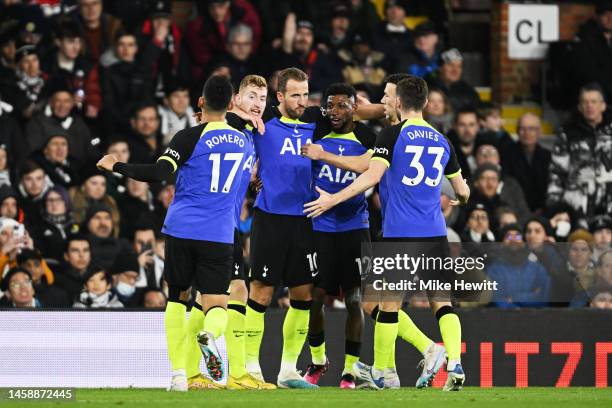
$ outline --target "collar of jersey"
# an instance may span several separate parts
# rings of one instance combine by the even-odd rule
[[[401,128],[402,129],[406,128],[408,126],[421,126],[431,128],[435,130],[430,124],[423,119],[407,119],[403,124]]]
[[[331,138],[336,139],[342,139],[354,141],[358,143],[360,143],[353,132],[339,134],[335,132],[332,132],[322,138],[323,139],[327,139]]]
[[[283,123],[294,124],[308,124],[305,122],[301,121],[298,119],[292,119],[281,115],[281,116],[279,119],[279,121]]]
[[[205,132],[209,131],[216,130],[234,130],[234,128],[233,128],[224,121],[211,121],[213,122],[208,122],[205,126],[202,132],[202,136]]]

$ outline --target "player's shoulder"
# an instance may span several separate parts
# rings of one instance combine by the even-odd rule
[[[355,122],[355,127],[353,131],[358,141],[363,145],[367,147],[374,144],[377,137],[377,134],[368,126],[363,123],[359,122]]]
[[[277,106],[271,105],[267,105],[263,112],[262,119],[264,123],[276,118],[281,118],[282,116]]]
[[[406,121],[402,121],[394,125],[391,125],[382,129],[380,133],[379,137],[393,137],[397,138],[406,125]]]

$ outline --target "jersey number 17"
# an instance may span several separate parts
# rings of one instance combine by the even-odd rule
[[[213,162],[212,169],[210,191],[213,192],[218,192],[219,183],[221,168],[221,161],[226,162],[233,162],[231,169],[221,191],[223,193],[229,193],[233,182],[243,157],[245,153],[225,153],[223,159],[221,159],[221,153],[211,153],[209,156],[209,160]]]

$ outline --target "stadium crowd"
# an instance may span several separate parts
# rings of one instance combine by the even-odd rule
[[[159,232],[174,192],[172,179],[153,185],[99,171],[94,164],[104,153],[114,154],[123,162],[154,163],[177,131],[195,125],[194,109],[204,81],[212,74],[227,75],[236,86],[246,74],[258,73],[269,79],[269,104],[275,104],[275,76],[280,69],[295,65],[309,74],[310,104],[319,106],[324,89],[332,82],[348,82],[358,90],[361,103],[379,103],[387,74],[401,72],[424,77],[430,85],[426,119],[451,141],[473,193],[467,207],[451,207],[452,188],[443,189],[442,211],[447,221],[450,243],[498,243],[505,248],[485,272],[502,283],[505,290],[478,304],[501,308],[557,306],[612,308],[612,114],[606,104],[612,73],[612,1],[597,1],[597,13],[577,33],[576,41],[585,58],[595,62],[579,73],[582,79],[575,109],[558,131],[552,151],[541,146],[542,118],[528,112],[518,119],[516,138],[503,130],[500,106],[481,102],[474,87],[463,79],[463,55],[457,48],[448,48],[443,2],[386,0],[383,21],[369,0],[326,1],[210,0],[193,1],[193,16],[183,28],[175,22],[169,1],[36,0],[30,1],[1,0],[0,11],[0,307],[163,308],[167,300],[163,281],[164,241]],[[254,190],[244,202],[240,225],[247,261]],[[380,237],[380,201],[375,190],[368,197],[373,238]],[[427,15],[429,19],[410,30],[404,23],[406,15]],[[278,288],[278,306],[287,305],[286,294]],[[383,120],[367,122],[377,132],[385,125]],[[415,307],[424,305],[419,295],[409,301]]]

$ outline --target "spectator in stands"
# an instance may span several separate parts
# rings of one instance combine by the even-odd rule
[[[24,223],[24,213],[21,209],[18,204],[18,194],[11,186],[7,185],[2,185],[0,188],[0,217],[8,218],[16,220],[20,223]]]
[[[113,234],[112,211],[110,207],[102,203],[95,202],[88,210],[87,216],[84,222],[84,228],[89,234],[89,241],[91,245],[92,261],[94,264],[98,264],[105,268],[110,269],[119,253],[129,247],[129,243],[123,238],[115,238]]]
[[[5,178],[8,174],[4,172],[12,167],[18,160],[24,156],[27,149],[25,139],[22,135],[22,129],[20,125],[11,114],[14,110],[13,106],[3,100],[2,90],[4,86],[2,83],[2,74],[0,74],[0,148],[6,152],[6,164],[0,171],[2,171],[1,184],[10,184],[10,179]]]
[[[507,225],[515,224],[519,224],[518,216],[514,210],[506,206],[502,206],[497,208],[495,212],[495,218],[497,221],[498,229],[502,229]]]
[[[18,26],[18,20],[8,19],[2,22],[0,26],[0,78],[9,78],[13,76],[15,71],[16,65],[15,57]]]
[[[102,99],[98,67],[83,55],[83,41],[79,27],[77,23],[68,19],[63,19],[58,22],[54,33],[56,50],[48,54],[42,63],[43,71],[47,73],[52,81],[61,83],[73,92],[76,99],[73,103],[79,108],[86,117],[95,118],[101,107]]]
[[[412,36],[409,29],[405,24],[407,9],[406,1],[398,0],[385,0],[385,21],[381,22],[375,32],[375,36],[374,47],[389,56],[409,54],[412,44]]]
[[[70,307],[72,303],[67,292],[54,284],[55,282],[55,276],[47,264],[38,250],[27,249],[23,249],[21,253],[17,256],[17,262],[19,267],[29,272],[31,276],[33,288],[37,298],[43,307]]]
[[[590,84],[581,88],[578,107],[578,114],[565,126],[560,131],[552,155],[547,200],[548,205],[560,202],[566,203],[574,209],[582,219],[591,217],[595,215],[612,213],[612,144],[610,140],[612,133],[612,114],[607,108],[602,88],[596,84]]]
[[[162,153],[164,147],[160,130],[160,122],[156,106],[151,104],[146,104],[138,107],[133,114],[131,121],[131,133],[129,133],[127,139],[130,149],[130,159],[135,163],[154,163]]]
[[[90,131],[82,117],[75,109],[75,100],[74,95],[69,88],[60,85],[51,92],[49,102],[45,109],[28,121],[25,130],[27,141],[27,154],[43,148],[50,135],[54,133],[66,135],[71,155],[81,162],[98,159],[98,139],[92,139]]]
[[[260,46],[262,29],[259,17],[254,7],[246,0],[206,0],[207,8],[205,12],[187,24],[185,38],[191,59],[191,78],[198,83],[202,83],[204,79],[205,69],[214,56],[224,52],[228,37],[231,28],[240,23],[244,24],[250,27],[253,33],[253,53],[257,52]]]
[[[500,178],[497,192],[502,202],[508,203],[512,203],[511,208],[515,211],[518,219],[513,222],[521,224],[531,215],[520,184],[514,178],[504,175],[503,170],[500,164],[500,156],[496,146],[489,144],[481,144],[476,150],[476,163],[478,167],[486,163],[492,164],[498,168]]]
[[[590,306],[592,308],[606,310],[612,309],[612,291],[603,291],[598,293],[591,299]]]
[[[107,172],[105,173],[106,181],[106,188],[107,194],[114,198],[116,200],[126,192],[125,183],[125,177],[119,173]],[[128,163],[130,159],[130,153],[129,146],[125,138],[117,137],[110,141],[107,149],[106,154],[111,154],[118,158],[121,162]]]
[[[482,242],[495,242],[495,236],[491,230],[490,225],[490,216],[486,206],[482,203],[473,202],[465,208],[465,213],[467,221],[465,229],[461,235],[461,242],[468,242],[479,243]]]
[[[581,85],[592,82],[596,82],[600,84],[604,90],[608,98],[612,97],[612,78],[610,74],[612,71],[612,1],[608,0],[601,0],[596,2],[596,16],[592,19],[581,25],[576,36],[577,44],[575,57],[576,61],[588,61],[588,63],[578,63],[574,65],[576,71],[576,75]]]
[[[612,218],[608,215],[602,215],[594,218],[589,224],[589,230],[593,236],[594,240],[593,251],[593,261],[597,262],[600,258],[602,254],[612,249]]]
[[[492,302],[493,306],[504,309],[510,309],[524,307],[546,307],[549,298],[550,280],[545,269],[539,262],[530,260],[528,255],[519,224],[505,226],[501,231],[501,235],[504,249],[498,253],[496,258],[486,270],[490,279],[498,282],[498,290],[493,293]]]
[[[6,274],[2,280],[0,288],[1,290],[6,292],[6,296],[1,299],[0,307],[7,308],[38,308],[42,307],[40,301],[35,297],[35,293],[33,288],[32,277],[29,272],[21,268],[13,268]]]
[[[11,167],[9,163],[8,150],[7,152],[8,147],[4,144],[0,144],[0,187],[5,186],[11,186],[12,182],[11,179],[12,175],[11,172]]]
[[[244,24],[240,23],[231,28],[227,38],[226,53],[221,55],[219,59],[224,60],[230,69],[230,76],[235,89],[238,89],[239,84],[243,77],[253,72],[257,72],[256,60],[253,56],[253,33],[251,28]]]
[[[296,14],[291,12],[286,17],[281,47],[273,51],[268,58],[272,62],[268,66],[268,76],[273,76],[275,71],[281,70],[288,66],[298,67],[309,75],[310,93],[320,92],[332,82],[342,81],[341,64],[335,55],[327,54],[324,48],[315,46],[314,24],[307,20],[297,20]],[[270,83],[271,88],[274,83]]]
[[[518,142],[512,142],[502,153],[502,165],[504,173],[516,179],[521,186],[530,210],[536,213],[542,213],[546,202],[546,191],[549,181],[549,172],[551,157],[551,153],[539,145],[542,130],[540,120],[538,116],[528,112],[522,115],[517,122]]]
[[[479,122],[483,140],[485,140],[493,145],[501,152],[506,151],[509,145],[513,143],[513,139],[507,131],[503,127],[504,122],[501,116],[501,109],[498,104],[490,103],[482,104],[478,110]]]
[[[43,90],[47,77],[41,70],[36,46],[22,43],[18,47],[16,51],[15,60],[17,64],[14,76],[0,79],[0,92],[3,96],[3,99],[13,107],[17,116],[24,121],[30,119],[34,114],[42,109],[44,105]]]
[[[73,222],[71,211],[71,203],[67,191],[60,186],[55,186],[48,190],[43,199],[44,205],[41,222],[31,227],[31,233],[36,248],[40,250],[45,258],[53,260],[55,264],[59,264],[62,260],[65,248],[65,240],[69,234],[78,232],[79,226]]]
[[[66,131],[60,128],[54,129],[50,129],[42,149],[36,151],[31,155],[31,159],[40,165],[50,178],[54,185],[58,185],[67,188],[77,184],[79,166],[75,159],[70,155],[69,151],[68,136]]]
[[[455,48],[442,52],[440,59],[440,66],[437,71],[427,76],[427,81],[429,86],[441,89],[447,96],[454,111],[457,112],[468,107],[475,108],[479,105],[480,101],[479,95],[472,86],[462,79],[463,65],[463,55]]]
[[[343,48],[349,47],[348,41],[350,40],[352,32],[372,32],[372,30],[362,29],[355,29],[351,25],[351,10],[349,4],[338,2],[333,5],[330,18],[329,32],[326,45],[331,52],[336,52]]]
[[[93,266],[88,268],[87,272],[83,275],[83,289],[73,307],[77,309],[119,308],[125,307],[117,295],[111,291],[112,283],[112,278],[110,274],[102,268],[98,266]]]
[[[475,158],[477,137],[479,133],[479,125],[477,112],[472,108],[461,110],[456,112],[453,128],[448,134],[448,137],[454,146],[458,161],[461,167],[463,177],[469,180],[476,169],[476,162]]]
[[[583,307],[588,305],[590,292],[594,285],[596,275],[596,271],[592,262],[592,254],[593,236],[586,229],[577,229],[569,235],[568,240],[569,246],[567,267],[566,272],[573,281],[573,296],[570,302],[570,307]]]
[[[22,165],[19,172],[20,176],[20,182],[18,187],[19,195],[18,203],[20,208],[22,208],[25,214],[25,220],[30,225],[34,225],[41,220],[42,204],[44,195],[53,185],[50,179],[40,165],[30,160],[26,160]]]
[[[56,275],[57,281],[57,285],[65,290],[68,294],[71,301],[75,300],[81,291],[83,286],[83,277],[91,263],[91,248],[89,240],[86,235],[78,233],[67,237],[63,256],[65,263],[60,273]]]
[[[20,251],[25,248],[33,249],[33,244],[32,240],[24,226],[13,219],[5,218],[0,218],[0,275],[4,274],[11,268],[17,266],[17,256]]]
[[[142,307],[146,308],[159,309],[164,309],[166,306],[167,298],[163,291],[159,289],[147,289],[143,295],[143,302]]]
[[[426,121],[442,134],[446,134],[451,128],[453,124],[453,117],[452,110],[448,102],[448,100],[444,92],[437,88],[429,89],[428,102],[425,108],[424,114]]]
[[[523,234],[528,248],[537,258],[540,263],[544,266],[552,280],[551,285],[555,287],[555,280],[564,267],[565,260],[554,243],[553,231],[549,221],[545,218],[538,216],[528,219],[523,230]],[[551,301],[558,301],[559,299],[550,298]]]
[[[123,248],[117,255],[113,262],[110,270],[113,277],[113,293],[117,294],[120,301],[127,307],[138,307],[141,302],[142,291],[136,289],[136,283],[139,276],[139,266],[136,254],[129,248]]]
[[[427,21],[418,25],[413,32],[413,47],[405,54],[400,54],[397,72],[405,72],[415,76],[424,77],[432,73],[438,69],[439,57],[437,49],[439,38],[434,23]]]
[[[488,163],[486,163],[478,167],[474,175],[474,190],[470,199],[485,205],[489,214],[495,214],[498,209],[503,206],[509,207],[516,212],[520,222],[523,222],[530,214],[521,214],[519,209],[526,204],[517,204],[514,199],[509,202],[503,201],[499,192],[501,173],[498,166]],[[496,231],[499,226],[498,220],[495,218],[491,220],[492,229]]]
[[[115,237],[119,236],[120,218],[120,214],[116,202],[106,191],[106,179],[103,173],[92,162],[82,169],[81,174],[83,182],[81,186],[72,187],[69,191],[72,204],[72,213],[75,222],[80,224],[84,221],[91,206],[97,203],[103,204],[111,210],[114,235]]]
[[[136,61],[138,47],[135,35],[125,32],[120,32],[116,38],[115,47],[118,61],[102,71],[102,86],[104,98],[104,108],[106,119],[116,125],[111,130],[121,129],[125,131],[129,129],[129,119],[137,107],[145,103],[151,103],[153,99],[153,93],[154,87],[151,74],[152,65],[147,60]]]
[[[176,133],[181,130],[198,125],[196,119],[193,117],[194,111],[190,104],[190,96],[188,83],[173,81],[168,86],[163,101],[163,105],[158,106],[158,112],[160,120],[160,125],[161,133],[163,137],[162,141],[163,145],[168,145]]]
[[[595,285],[596,290],[607,290],[612,291],[612,250],[608,250],[601,255],[598,261],[597,266],[597,275]]]
[[[136,287],[161,288],[164,264],[164,259],[157,254],[156,249],[156,236],[153,224],[142,220],[140,224],[136,227],[133,238],[135,252],[138,254],[139,271],[139,275],[136,283]]]
[[[152,77],[155,88],[155,97],[159,102],[165,97],[164,92],[169,83],[177,79],[185,81],[189,80],[189,69],[188,56],[183,41],[183,32],[173,20],[171,13],[171,5],[169,0],[153,1],[149,19],[144,22],[141,29],[140,48],[146,56],[142,59],[152,64]]]
[[[161,184],[155,194],[158,205],[156,205],[156,213],[159,219],[164,219],[167,211],[174,197],[175,191],[175,185],[171,183],[165,181],[161,183]]]
[[[104,51],[112,46],[117,34],[122,28],[121,21],[109,14],[103,12],[103,4],[102,0],[78,0],[78,10],[77,21],[79,24],[85,40],[85,46],[86,54],[92,64],[96,64],[99,60]]]
[[[379,90],[383,83],[389,65],[384,54],[371,48],[371,39],[365,34],[357,33],[352,37],[350,49],[339,50],[338,55],[343,64],[342,73],[344,81],[350,84],[366,84],[373,90]]]
[[[136,179],[127,178],[125,183],[126,187],[126,192],[116,201],[121,215],[121,222],[120,226],[121,236],[127,239],[132,239],[136,227],[141,218],[146,218],[153,219],[155,207],[153,194],[151,192],[148,183],[135,180]]]

